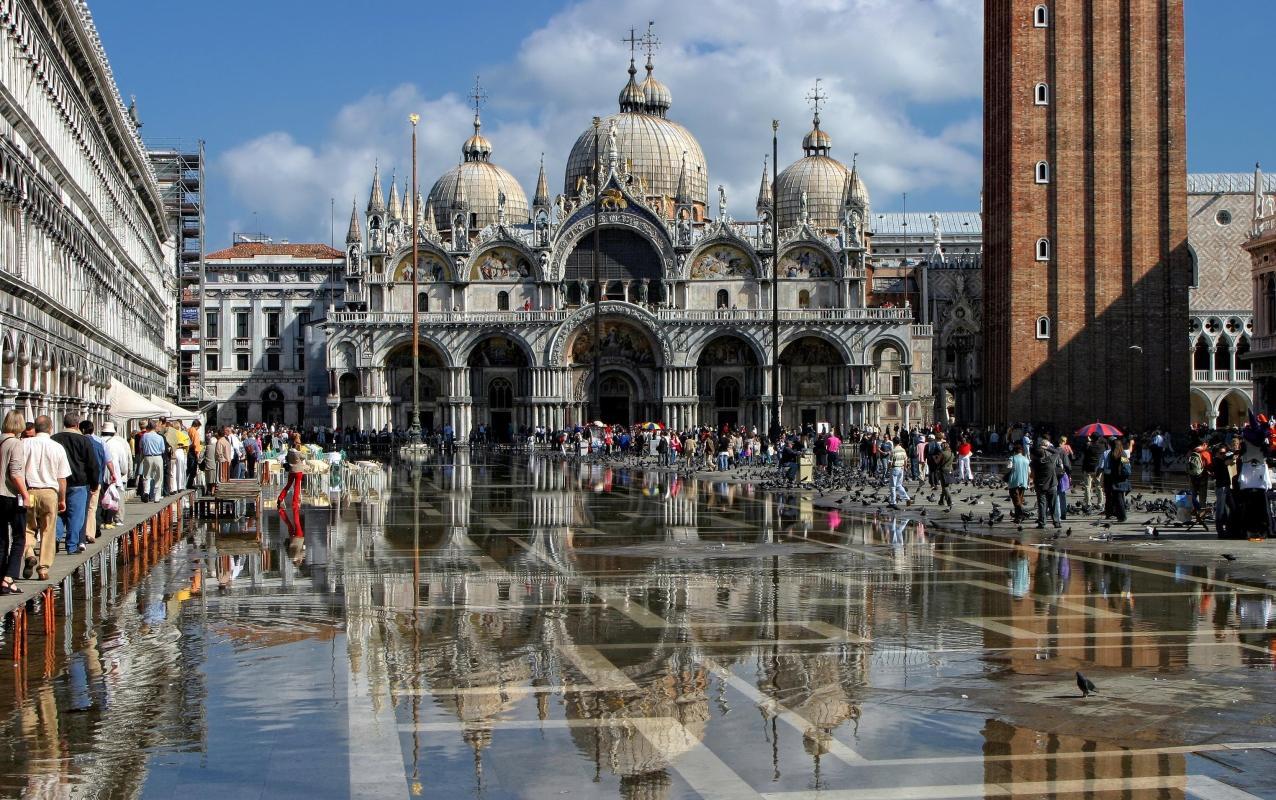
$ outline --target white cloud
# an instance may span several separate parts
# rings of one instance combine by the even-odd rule
[[[568,150],[594,114],[612,113],[626,74],[628,47],[619,41],[629,27],[655,18],[661,43],[655,58],[656,74],[674,94],[670,116],[687,126],[699,139],[708,159],[711,184],[725,183],[733,215],[742,218],[751,212],[762,156],[770,151],[770,119],[781,119],[781,161],[786,164],[800,156],[800,140],[810,126],[810,111],[803,97],[818,76],[831,97],[821,117],[834,142],[833,155],[848,162],[855,151],[871,192],[878,199],[899,193],[937,191],[976,196],[979,184],[980,119],[971,109],[981,90],[981,4],[967,0],[704,0],[582,0],[555,15],[516,46],[509,61],[474,65],[492,99],[484,112],[484,132],[494,144],[493,160],[511,170],[531,195],[540,153],[544,152],[552,192],[560,191]],[[386,86],[344,106],[316,145],[301,144],[288,132],[272,132],[233,148],[220,160],[243,220],[258,212],[262,229],[297,238],[326,239],[329,196],[337,199],[339,237],[344,228],[352,195],[365,204],[373,160],[380,158],[384,177],[397,166],[401,183],[409,166],[407,114],[422,113],[419,174],[423,193],[440,173],[458,160],[461,142],[469,135],[470,114],[461,90],[427,97],[416,85]],[[953,118],[934,135],[914,121],[931,104]]]

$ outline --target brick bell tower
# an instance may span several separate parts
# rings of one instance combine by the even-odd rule
[[[984,420],[990,423],[1041,422],[1066,430],[1097,419],[1137,432],[1156,425],[1184,431],[1188,422],[1189,356],[1186,341],[1190,271],[1187,244],[1183,29],[1183,0],[985,0],[984,167]]]

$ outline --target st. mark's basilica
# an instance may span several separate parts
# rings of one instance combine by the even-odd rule
[[[781,170],[774,184],[764,163],[752,220],[732,219],[722,186],[711,192],[709,162],[694,134],[671,117],[672,93],[655,75],[650,53],[641,80],[632,57],[616,113],[586,124],[566,159],[562,193],[552,196],[543,162],[532,199],[495,158],[498,148],[483,135],[476,102],[473,133],[461,146],[462,159],[417,200],[418,261],[412,264],[413,198],[392,179],[387,196],[377,169],[363,219],[353,209],[346,241],[345,308],[329,314],[326,323],[330,425],[402,429],[411,423],[411,304],[421,313],[421,422],[428,430],[450,423],[461,436],[483,421],[498,432],[541,425],[554,428],[600,419],[610,424],[657,420],[674,427],[732,424],[770,426],[771,362],[778,343],[782,424],[887,425],[933,418],[932,324],[916,315],[922,296],[907,257],[878,265],[871,254],[873,227],[869,192],[856,167],[833,157],[833,134],[820,126],[820,86],[811,94],[815,113],[800,159]],[[771,341],[772,292],[778,292],[779,343]],[[594,300],[600,295],[598,371],[595,375]],[[594,283],[595,219],[597,223],[598,283]],[[600,408],[590,407],[597,380]],[[413,269],[420,289],[413,297]]]

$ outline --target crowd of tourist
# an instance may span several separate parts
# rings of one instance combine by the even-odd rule
[[[263,425],[223,426],[204,435],[201,423],[162,418],[140,422],[131,434],[121,435],[111,420],[96,430],[93,422],[73,413],[63,414],[61,429],[55,432],[53,419],[43,414],[28,422],[21,411],[9,411],[0,427],[0,594],[22,594],[18,579],[47,580],[57,552],[80,553],[96,540],[99,531],[115,528],[124,512],[127,491],[132,488],[138,501],[153,502],[182,490],[197,489],[212,494],[219,483],[235,478],[257,478],[262,457],[279,455],[288,474],[279,502],[292,490],[294,506],[300,503],[302,477],[301,435],[287,427]]]

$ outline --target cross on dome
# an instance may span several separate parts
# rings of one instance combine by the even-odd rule
[[[635,51],[638,44],[644,42],[644,38],[637,37],[635,28],[631,27],[628,37],[621,39],[622,43],[629,43],[631,54],[631,63],[634,61]]]
[[[815,123],[818,127],[819,121],[819,114],[821,105],[828,99],[827,93],[823,92],[820,86],[822,79],[817,77],[813,90],[807,94],[805,98],[812,106],[814,110],[815,119]]]

